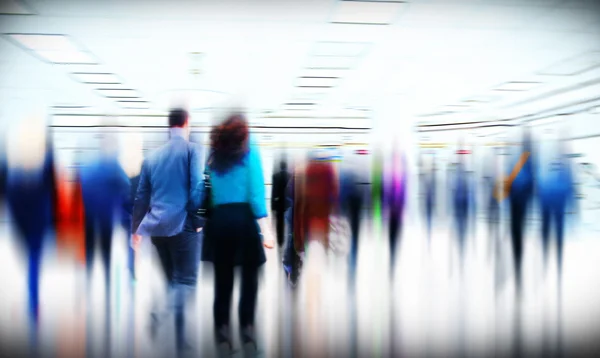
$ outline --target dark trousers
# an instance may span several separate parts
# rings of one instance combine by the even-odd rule
[[[462,262],[464,255],[466,242],[467,232],[469,220],[469,207],[465,204],[456,204],[455,209],[455,215],[457,235],[459,252],[460,258]]]
[[[27,237],[28,255],[28,298],[29,302],[28,302],[30,317],[34,325],[37,326],[39,319],[39,283],[42,252],[42,245],[43,237]]]
[[[213,310],[215,324],[217,329],[230,325],[230,314],[231,302],[234,280],[234,265],[227,263],[218,263],[214,265],[215,279],[215,296]],[[242,270],[241,295],[238,308],[239,322],[242,329],[247,328],[254,325],[255,311],[258,287],[258,274],[259,266],[251,265],[243,265]]]
[[[561,273],[562,269],[563,246],[564,240],[564,205],[544,205],[542,208],[542,240],[544,260],[544,266],[548,265],[547,264],[550,239],[550,232],[552,224],[554,223],[557,247],[557,258],[558,272]]]
[[[522,278],[523,239],[524,228],[525,224],[527,201],[522,199],[510,198],[511,233],[513,252],[513,256],[515,271],[515,279],[518,292],[521,290]]]
[[[401,234],[402,228],[402,211],[399,209],[393,208],[390,213],[389,232],[389,238],[390,260],[390,268],[392,273],[395,266],[396,260],[396,255],[398,238]]]
[[[278,245],[281,247],[284,245],[285,241],[285,212],[282,210],[277,210],[275,211],[276,223],[276,233]]]
[[[101,252],[102,260],[104,268],[105,281],[108,293],[109,284],[109,280],[112,246],[113,221],[100,219],[92,215],[88,215],[85,219],[85,235],[86,257],[86,266],[88,277],[88,280],[93,266],[96,249],[96,243],[99,243]]]
[[[162,270],[165,276],[169,290],[169,295],[173,304],[175,316],[175,333],[177,345],[180,347],[185,343],[185,319],[184,315],[187,292],[196,287],[199,261],[199,234],[194,231],[188,230],[171,237],[151,237],[152,241],[157,251],[160,261]]]
[[[359,198],[355,200],[351,200],[349,204],[348,217],[350,225],[351,233],[351,242],[349,260],[349,275],[350,283],[354,284],[356,276],[357,261],[358,255],[359,238],[360,228],[360,224],[362,205],[362,203]]]

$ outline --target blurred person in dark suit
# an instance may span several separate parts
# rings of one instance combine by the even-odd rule
[[[509,200],[510,212],[510,225],[515,273],[515,280],[518,294],[521,294],[522,284],[522,266],[524,239],[524,232],[526,224],[527,211],[534,195],[535,183],[532,140],[530,130],[527,126],[522,128],[522,140],[520,146],[513,148],[513,152],[508,161],[508,170],[510,170],[510,174],[505,185],[505,190]]]
[[[365,195],[360,184],[360,178],[357,172],[360,170],[358,160],[354,157],[356,154],[348,152],[344,157],[341,165],[339,177],[340,182],[339,187],[339,205],[341,214],[347,218],[350,224],[351,237],[351,241],[349,257],[349,277],[350,287],[354,287],[356,275],[358,253],[361,215],[365,199]]]
[[[383,206],[389,222],[389,235],[390,265],[390,275],[393,279],[394,270],[396,263],[397,245],[402,233],[406,196],[407,176],[407,169],[406,158],[403,152],[397,149],[393,150],[389,165],[384,177],[384,194],[383,198],[384,202]]]
[[[181,109],[172,109],[168,115],[170,140],[150,154],[143,162],[133,210],[132,228],[133,236],[133,244],[136,248],[144,237],[150,237],[156,249],[168,287],[170,304],[168,311],[159,310],[151,314],[151,333],[154,338],[165,316],[170,315],[172,306],[174,312],[176,348],[179,354],[192,348],[185,334],[185,304],[187,299],[193,296],[197,282],[198,264],[199,229],[194,220],[194,214],[200,207],[203,190],[201,150],[199,146],[189,142],[190,129],[188,111]]]
[[[286,188],[290,179],[290,175],[287,169],[287,163],[285,159],[282,159],[279,163],[279,167],[277,171],[273,173],[272,180],[271,205],[271,210],[275,215],[277,241],[279,246],[283,247],[284,243],[285,229],[285,218],[284,218],[286,207],[285,200]]]
[[[37,331],[40,315],[39,283],[44,242],[47,234],[53,229],[55,220],[53,207],[56,200],[56,190],[54,170],[54,158],[48,132],[41,116],[25,124],[19,124],[15,132],[10,134],[7,152],[7,160],[8,166],[6,182],[7,192],[7,205],[13,220],[15,229],[28,257],[28,310],[32,325],[33,345],[37,344]]]

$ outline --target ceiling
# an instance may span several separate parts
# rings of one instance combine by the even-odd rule
[[[33,105],[84,106],[96,111],[120,113],[137,112],[148,113],[167,106],[184,91],[193,90],[199,92],[197,107],[211,107],[232,96],[254,113],[279,113],[283,117],[310,116],[343,108],[377,109],[382,100],[395,103],[393,116],[414,116],[438,113],[448,118],[459,116],[492,116],[530,98],[600,77],[600,7],[598,1],[572,0],[413,0],[405,2],[384,1],[282,0],[135,1],[49,0],[1,1],[0,14],[0,23],[0,116],[5,123],[19,111]],[[48,64],[11,34],[48,34],[65,35],[98,64],[91,65]],[[72,73],[114,73],[120,84],[82,84]],[[95,89],[102,87],[114,89],[133,89],[139,98],[107,98]],[[132,101],[148,101],[149,110],[124,108]],[[549,68],[563,75],[544,73]],[[569,66],[585,70],[575,72]]]

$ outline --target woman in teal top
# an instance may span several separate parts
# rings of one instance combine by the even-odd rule
[[[266,204],[263,172],[258,146],[250,136],[247,121],[242,114],[235,114],[230,116],[222,123],[213,127],[210,136],[210,153],[207,164],[210,177],[212,207],[205,227],[202,255],[203,260],[213,262],[215,277],[215,298],[213,310],[217,343],[231,349],[230,318],[231,299],[233,287],[234,266],[242,266],[242,277],[239,310],[239,318],[241,338],[244,344],[249,343],[255,350],[254,320],[258,282],[258,269],[267,260],[263,247],[272,248],[275,242],[269,226]]]

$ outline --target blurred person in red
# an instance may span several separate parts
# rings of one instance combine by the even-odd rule
[[[54,226],[54,206],[56,194],[55,188],[54,161],[52,149],[42,115],[19,124],[14,132],[10,135],[7,155],[8,167],[6,184],[7,188],[7,206],[12,217],[15,229],[28,257],[28,299],[29,313],[32,325],[32,337],[34,348],[37,343],[37,331],[40,315],[39,283],[44,240]]]

